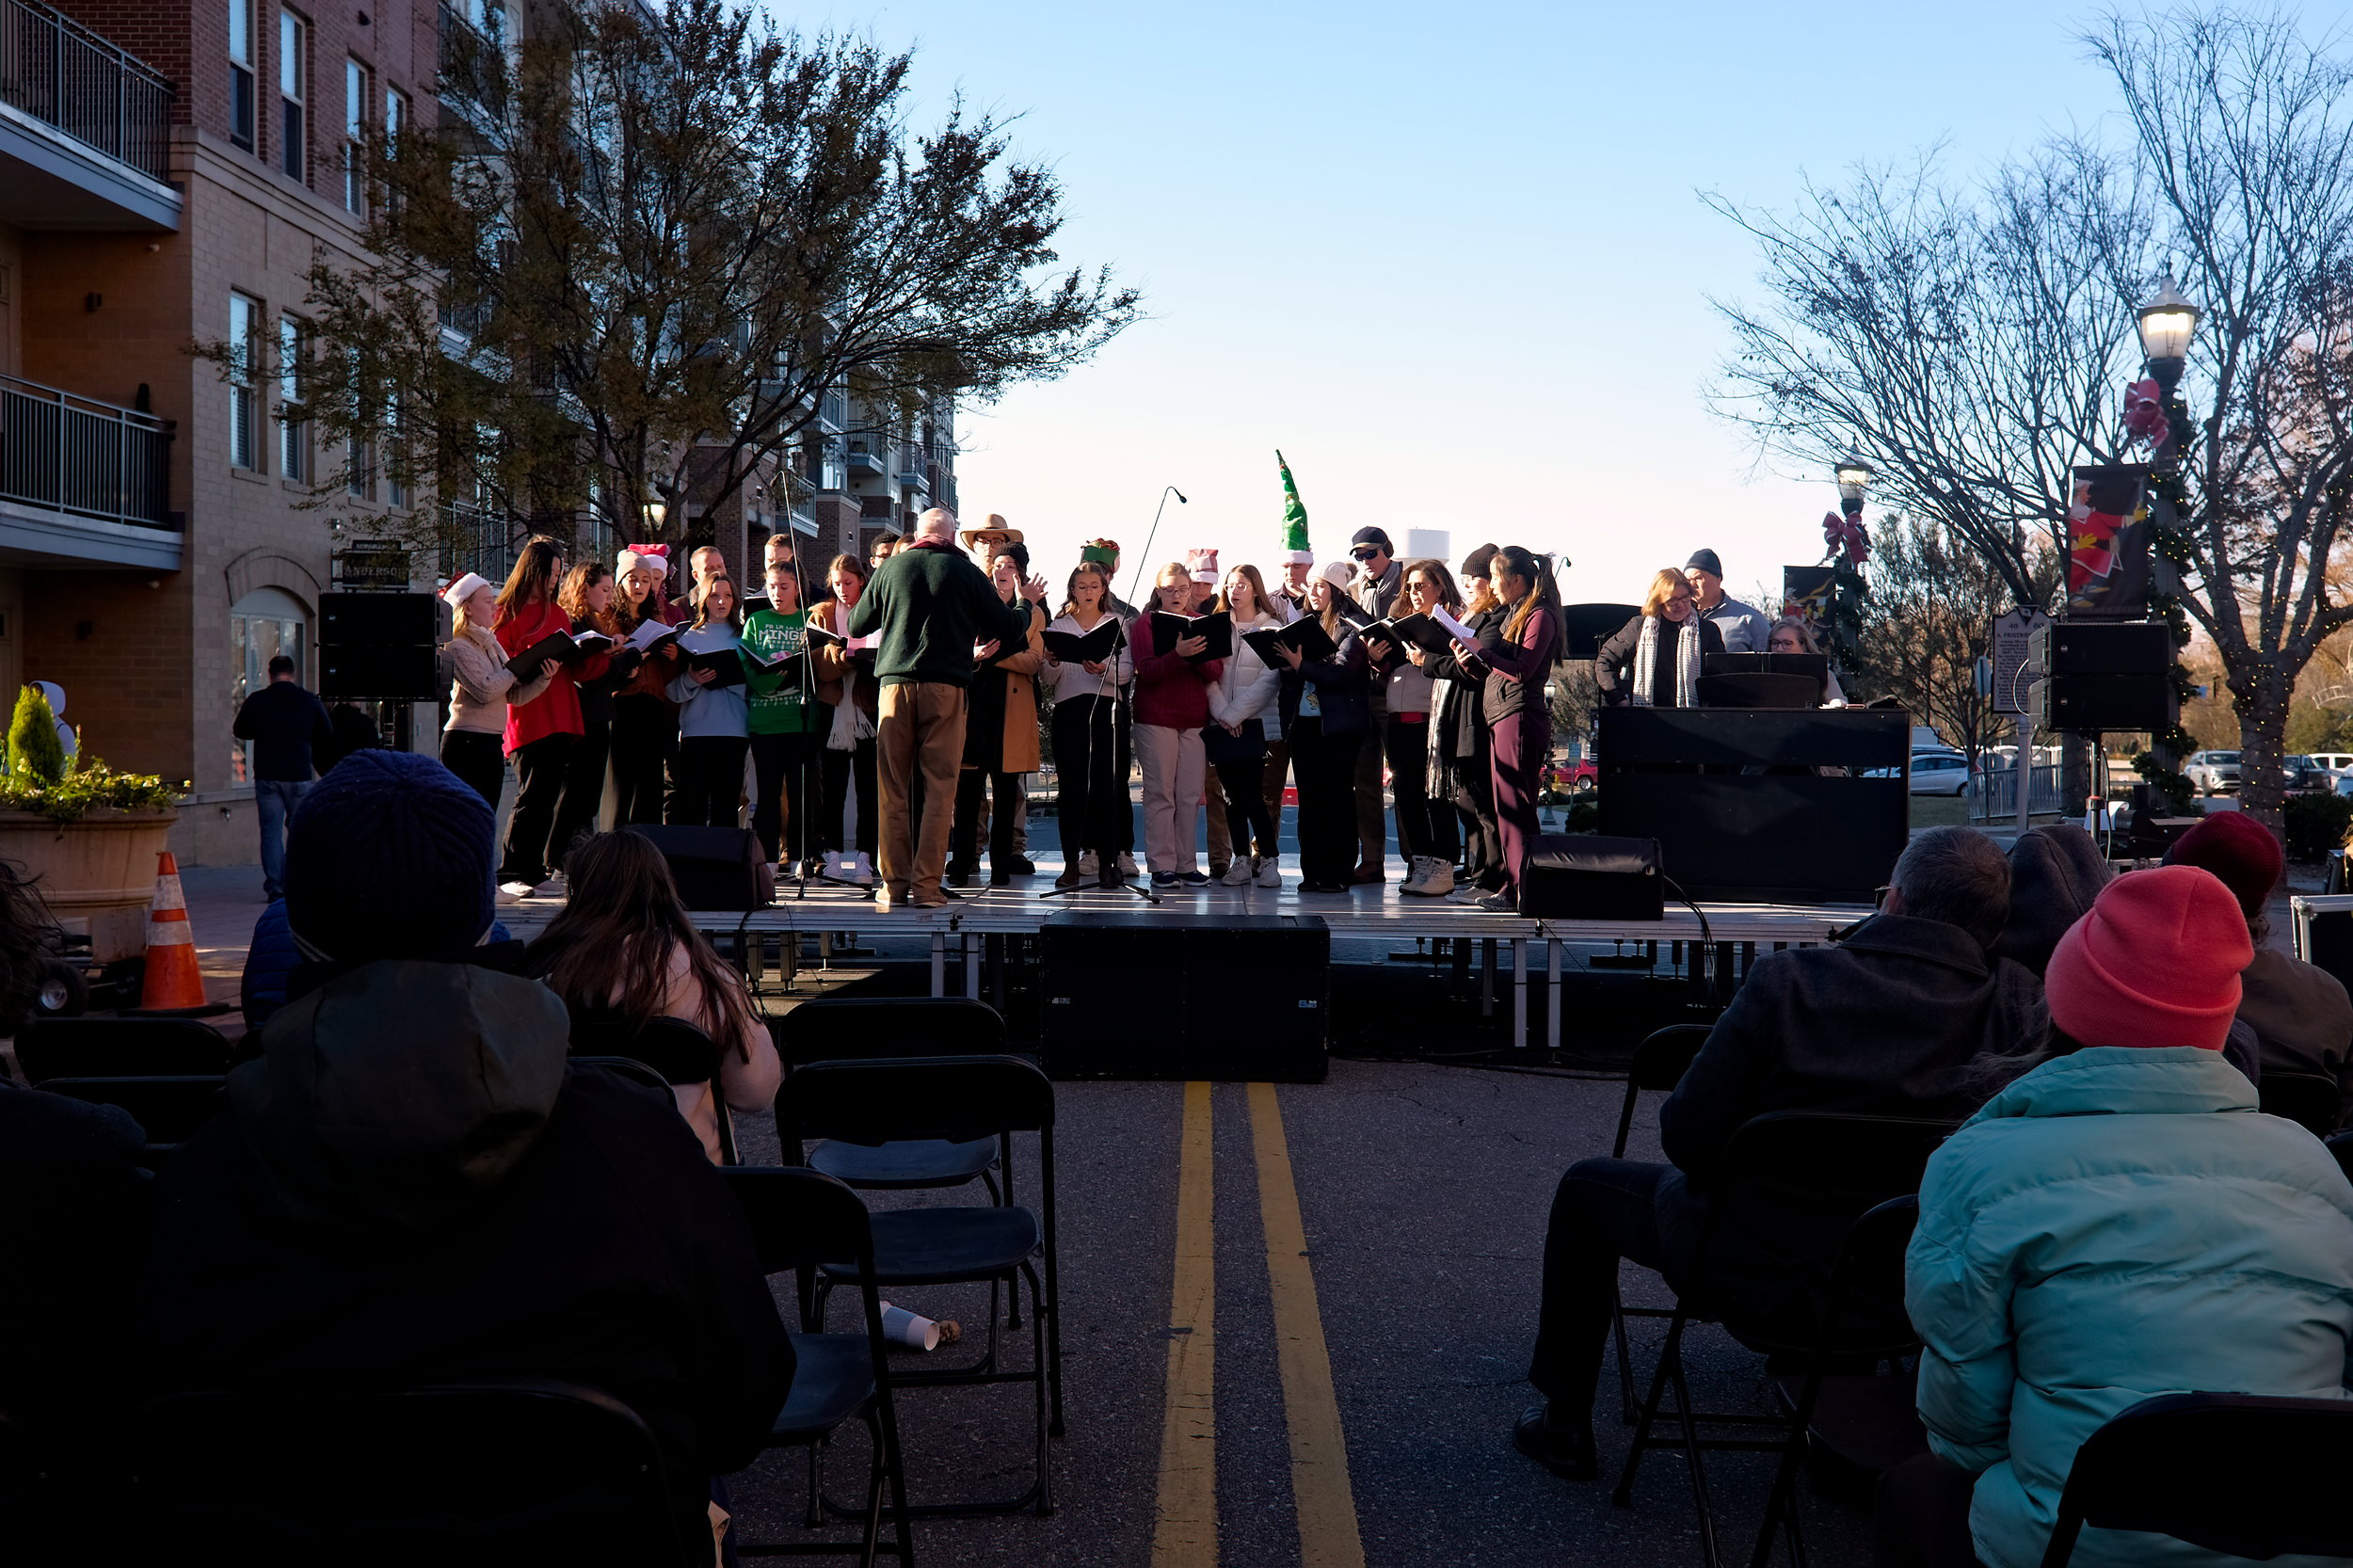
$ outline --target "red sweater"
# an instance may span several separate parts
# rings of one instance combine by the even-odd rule
[[[1209,688],[1218,682],[1224,666],[1222,659],[1192,663],[1174,653],[1154,651],[1151,617],[1148,611],[1135,621],[1130,630],[1134,655],[1135,687],[1133,723],[1198,731],[1209,723]]]
[[[538,697],[520,706],[509,706],[503,748],[509,755],[534,742],[556,733],[582,735],[584,729],[576,681],[581,679],[595,680],[605,672],[610,655],[600,654],[572,665],[554,665],[552,683]],[[496,627],[497,639],[510,657],[526,649],[551,631],[570,632],[570,617],[556,604],[520,605],[512,616]]]

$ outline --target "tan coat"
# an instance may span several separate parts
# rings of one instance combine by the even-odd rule
[[[1048,619],[1041,609],[1032,604],[1026,651],[1002,658],[998,666],[1007,674],[1001,770],[1009,774],[1035,772],[1041,767],[1035,676],[1046,661],[1042,633]]]
[[[510,707],[526,704],[549,689],[558,666],[551,662],[531,681],[520,684],[504,665],[508,656],[490,630],[472,627],[455,636],[441,650],[451,677],[451,713],[444,729],[504,735]]]

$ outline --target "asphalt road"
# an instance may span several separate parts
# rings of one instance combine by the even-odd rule
[[[1214,1434],[1214,1555],[1156,1538],[1163,1501],[1162,1448],[1172,1323],[1184,1084],[1089,1082],[1058,1084],[1068,1432],[1054,1453],[1055,1514],[918,1522],[917,1552],[927,1564],[1250,1565],[1577,1563],[1688,1565],[1700,1556],[1680,1456],[1653,1454],[1629,1511],[1610,1507],[1608,1482],[1560,1482],[1512,1451],[1509,1425],[1531,1396],[1522,1378],[1536,1308],[1538,1251],[1553,1183],[1567,1162],[1607,1149],[1623,1089],[1615,1082],[1413,1064],[1337,1062],[1329,1082],[1274,1089],[1289,1159],[1269,1173],[1297,1194],[1307,1271],[1270,1259],[1250,1086],[1220,1083],[1208,1093],[1214,1271],[1213,1408],[1198,1417]],[[1026,1482],[1027,1389],[905,1391],[899,1401],[916,1500],[1015,1491]],[[1299,1277],[1310,1272],[1345,1466],[1293,1464],[1300,1427],[1313,1439],[1320,1416],[1298,1371]],[[1761,1362],[1710,1328],[1690,1335],[1695,1394],[1715,1408],[1747,1408],[1762,1398]],[[1744,1560],[1759,1516],[1769,1460],[1727,1454],[1709,1461],[1727,1555]],[[796,1464],[770,1463],[736,1482],[735,1507],[753,1535],[797,1532],[803,1474]],[[1867,1560],[1867,1521],[1809,1495],[1808,1544],[1824,1568]],[[906,1304],[977,1330],[986,1308],[980,1293],[936,1292]],[[1625,1432],[1607,1411],[1600,1428],[1607,1474],[1623,1454]],[[771,1129],[742,1124],[747,1159],[769,1158]],[[862,1474],[855,1440],[835,1460],[839,1490]],[[1630,1300],[1664,1300],[1657,1281],[1629,1268]],[[1285,1291],[1293,1366],[1284,1367],[1275,1291]],[[1638,1330],[1637,1363],[1646,1369],[1658,1329]],[[1633,1153],[1655,1152],[1646,1107]]]

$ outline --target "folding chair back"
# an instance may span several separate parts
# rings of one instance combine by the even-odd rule
[[[27,1023],[14,1038],[18,1062],[27,1082],[37,1086],[53,1078],[94,1079],[110,1077],[218,1076],[229,1071],[232,1046],[217,1030],[197,1018],[39,1018]]]
[[[2341,1121],[2341,1091],[2337,1080],[2322,1075],[2292,1072],[2264,1072],[2259,1082],[2259,1105],[2265,1113],[2294,1121],[2324,1140],[2338,1130]]]
[[[1688,1024],[1671,1026],[1653,1032],[1639,1044],[1632,1059],[1612,1150],[1612,1158],[1624,1158],[1640,1094],[1643,1092],[1672,1093],[1712,1032],[1712,1025]]]
[[[867,1061],[823,1061],[803,1065],[789,1076],[776,1099],[778,1135],[789,1145],[822,1138],[870,1145],[907,1140],[969,1142],[1008,1132],[1048,1130],[1055,1121],[1052,1084],[1033,1064],[1012,1056],[934,1056]]]
[[[745,1213],[761,1270],[771,1275],[790,1270],[813,1270],[824,1263],[847,1260],[871,1276],[872,1255],[872,1226],[869,1212],[857,1193],[833,1177],[807,1168],[738,1166],[723,1168],[721,1174]]]
[[[315,1386],[179,1394],[156,1402],[136,1425],[143,1449],[132,1483],[149,1550],[182,1560],[376,1564],[537,1560],[621,1565],[709,1562],[708,1532],[696,1543],[681,1525],[701,1519],[705,1500],[700,1478],[680,1478],[680,1496],[671,1497],[661,1452],[643,1419],[596,1388],[548,1380],[483,1380],[404,1388]]]
[[[2289,1553],[2333,1559],[2353,1558],[2353,1514],[2344,1507],[2343,1480],[2353,1466],[2353,1401],[2217,1393],[2162,1395],[2133,1405],[2095,1432],[2076,1454],[2043,1561],[2044,1568],[2065,1568],[2083,1526],[2167,1535],[2224,1555],[2263,1560]]]
[[[116,1105],[139,1123],[151,1146],[183,1144],[217,1115],[222,1106],[225,1077],[218,1074],[137,1077],[53,1078],[40,1084],[40,1091],[67,1096],[86,1102]]]
[[[1853,1203],[1853,1216],[1889,1198],[1916,1193],[1928,1160],[1958,1125],[1950,1121],[1858,1114],[1790,1112],[1768,1113],[1750,1120],[1736,1131],[1708,1187],[1717,1195],[1711,1213],[1741,1210],[1746,1195],[1763,1187],[1791,1190]]]
[[[778,1052],[789,1067],[818,1061],[1001,1053],[1005,1050],[1006,1028],[1001,1016],[984,1002],[962,998],[823,998],[799,1004],[773,1023]]]
[[[664,1075],[643,1063],[626,1056],[589,1056],[575,1054],[569,1058],[573,1067],[595,1067],[613,1073],[639,1085],[668,1096],[672,1086]]]
[[[661,1075],[671,1086],[710,1082],[719,1071],[719,1048],[710,1035],[685,1020],[662,1016],[636,1025],[622,1019],[574,1018],[570,1031],[570,1051],[574,1056],[621,1057],[644,1064]]]

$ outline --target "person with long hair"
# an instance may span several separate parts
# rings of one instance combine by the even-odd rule
[[[666,766],[678,736],[677,706],[668,699],[667,689],[681,663],[673,644],[644,656],[631,678],[614,692],[610,751],[616,799],[615,824],[657,824],[662,822]],[[653,547],[636,546],[617,553],[615,572],[619,587],[607,613],[612,635],[625,639],[648,621],[663,627],[675,624],[664,592],[667,555],[651,553]]]
[[[1191,572],[1184,564],[1171,562],[1158,571],[1152,595],[1129,631],[1135,643],[1134,754],[1142,773],[1147,862],[1154,887],[1206,886],[1210,879],[1196,865],[1194,825],[1203,797],[1206,764],[1202,732],[1209,718],[1208,690],[1222,675],[1222,661],[1195,659],[1208,648],[1206,639],[1198,635],[1174,638],[1164,648],[1159,644],[1152,616],[1158,612],[1190,614],[1194,597]]]
[[[662,1016],[682,1019],[711,1036],[718,1050],[715,1081],[674,1087],[679,1107],[713,1163],[722,1162],[719,1121],[728,1111],[757,1112],[770,1108],[784,1075],[770,1032],[757,1016],[741,977],[721,960],[689,918],[661,849],[643,834],[618,831],[585,839],[573,855],[567,904],[526,952],[525,967],[561,998],[575,1019],[616,1017],[635,1026]]]
[[[610,655],[600,653],[568,665],[550,661],[552,680],[540,697],[525,705],[509,705],[504,747],[515,763],[520,787],[510,819],[500,885],[515,896],[559,890],[549,878],[564,846],[554,838],[557,814],[571,754],[585,731],[577,682],[605,675]],[[571,632],[571,618],[558,600],[564,565],[560,544],[551,537],[534,536],[525,544],[496,601],[495,627],[499,643],[509,657],[526,650],[551,632]]]
[[[1109,659],[1070,664],[1048,654],[1041,677],[1053,695],[1051,728],[1059,792],[1055,810],[1065,864],[1056,887],[1077,887],[1091,877],[1103,888],[1120,886],[1118,819],[1127,815],[1126,778],[1117,767],[1117,694],[1131,673],[1132,658],[1124,633],[1117,638]],[[1099,562],[1085,561],[1068,575],[1064,605],[1047,630],[1080,637],[1095,631],[1106,617],[1115,617],[1109,573]]]
[[[1453,810],[1464,848],[1463,865],[1450,899],[1467,903],[1502,888],[1500,838],[1494,807],[1490,733],[1483,715],[1484,666],[1462,645],[1450,645],[1446,650],[1423,655],[1422,667],[1433,680],[1431,743],[1433,799]],[[1462,562],[1461,583],[1466,597],[1458,616],[1476,638],[1503,616],[1488,578],[1497,546],[1482,543]]]
[[[1234,651],[1209,693],[1210,723],[1204,730],[1205,752],[1220,781],[1233,859],[1222,881],[1226,885],[1280,888],[1279,840],[1275,817],[1266,803],[1263,787],[1269,728],[1280,727],[1281,670],[1267,665],[1242,638],[1244,632],[1277,629],[1287,623],[1273,608],[1257,567],[1243,563],[1226,572],[1214,608],[1233,619]]]
[[[1433,762],[1433,716],[1437,699],[1437,683],[1427,668],[1428,656],[1419,647],[1369,637],[1367,643],[1378,680],[1386,683],[1385,717],[1381,721],[1382,744],[1391,780],[1401,854],[1409,867],[1401,894],[1440,898],[1452,892],[1458,847],[1451,802],[1433,787],[1433,778],[1443,778],[1443,770]],[[1458,616],[1464,603],[1444,563],[1421,558],[1405,564],[1393,614],[1401,616],[1442,610]]]
[[[845,645],[823,644],[813,657],[822,700],[833,702],[824,735],[817,817],[818,843],[825,857],[824,875],[861,885],[872,884],[877,840],[877,721],[880,690],[872,651],[855,650]],[[854,554],[842,553],[833,559],[826,573],[831,598],[812,608],[812,623],[847,639],[850,617],[870,579],[871,569]],[[844,830],[843,812],[854,788],[856,808],[855,856]]]
[[[675,824],[737,826],[749,733],[746,689],[742,680],[725,680],[720,669],[694,666],[691,661],[672,681],[668,694],[681,710],[678,799],[670,820]],[[690,658],[722,653],[740,654],[740,639],[737,595],[731,578],[719,573],[698,581],[691,598],[694,619],[677,644]]]
[[[1785,616],[1771,624],[1765,651],[1776,654],[1820,654],[1822,650],[1807,622],[1796,616]],[[1833,668],[1827,671],[1822,696],[1824,705],[1844,706],[1846,699]]]
[[[504,740],[511,706],[521,706],[538,699],[553,681],[554,665],[548,665],[525,682],[505,666],[507,655],[494,630],[498,588],[476,573],[468,572],[447,586],[442,596],[453,611],[453,637],[441,651],[451,677],[450,712],[440,744],[440,759],[451,772],[479,793],[496,812],[505,778]]]
[[[1601,699],[1609,706],[1697,707],[1697,681],[1704,669],[1704,655],[1726,651],[1719,627],[1698,614],[1694,590],[1683,572],[1671,568],[1657,571],[1639,614],[1601,645],[1593,667]]]
[[[1311,662],[1288,646],[1277,648],[1288,667],[1281,677],[1280,710],[1297,784],[1302,894],[1345,894],[1351,891],[1358,853],[1356,756],[1372,730],[1367,658],[1355,620],[1342,607],[1355,570],[1348,562],[1332,562],[1321,567],[1308,583],[1308,610],[1336,647],[1331,658]]]
[[[635,650],[617,648],[608,653],[603,674],[577,681],[582,715],[583,733],[568,753],[553,833],[553,861],[559,868],[575,841],[598,830],[606,782],[616,693],[635,677],[641,657]],[[617,584],[602,563],[583,562],[568,571],[557,597],[574,633],[596,631],[620,643],[630,632],[615,611]]]
[[[1026,636],[985,641],[977,649],[951,838],[950,884],[966,887],[978,870],[979,821],[984,792],[993,793],[989,847],[990,887],[1010,887],[1015,872],[1014,830],[1020,814],[1023,776],[1040,767],[1035,677],[1043,663],[1044,613],[1024,599],[1019,567],[1014,554],[999,553],[990,560],[987,573],[1000,600],[1008,610],[1027,614]]]
[[[1554,590],[1549,559],[1516,546],[1506,546],[1493,558],[1491,582],[1506,613],[1500,624],[1481,632],[1475,652],[1487,672],[1482,693],[1482,713],[1491,731],[1491,770],[1502,856],[1503,888],[1478,900],[1481,909],[1516,911],[1520,877],[1538,831],[1541,781],[1551,743],[1551,715],[1544,686],[1564,648],[1565,627]]]
[[[790,863],[799,874],[808,874],[819,850],[815,822],[819,809],[816,765],[829,714],[813,668],[762,672],[746,664],[749,741],[755,777],[753,826],[771,863]],[[799,579],[790,553],[779,559],[772,548],[765,567],[768,604],[747,617],[742,643],[746,652],[770,660],[804,648],[808,616],[800,608]]]

